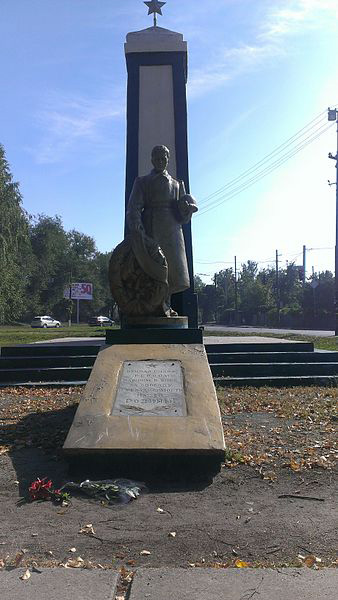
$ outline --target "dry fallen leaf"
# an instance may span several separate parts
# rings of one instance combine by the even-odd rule
[[[77,548],[73,547],[69,549],[69,552],[73,552],[72,553],[76,552],[76,549]]]
[[[244,568],[249,567],[249,563],[246,562],[239,559],[237,559],[234,564],[235,564],[235,567],[240,568]]]
[[[31,574],[29,570],[28,568],[22,576],[20,576],[20,579],[24,581],[28,580],[31,576]]]
[[[311,555],[309,555],[304,559],[304,563],[307,567],[311,568],[316,563],[316,559],[315,556]]]
[[[169,532],[168,536],[174,538],[175,538],[177,534],[175,533],[177,532],[172,531],[174,532]]]
[[[4,567],[5,565],[5,563],[3,559],[0,559],[0,569]]]
[[[140,553],[141,556],[147,556],[151,555],[151,552],[147,550],[142,550]]]
[[[84,562],[84,561],[80,556],[74,559],[69,559],[64,563],[60,566],[64,566],[66,568],[80,568],[83,566]]]
[[[297,472],[301,470],[301,466],[298,462],[293,459],[291,459],[290,462],[290,466],[293,471]]]
[[[18,567],[24,556],[24,554],[28,551],[25,549],[23,549],[17,553],[15,557],[15,566]]]
[[[161,514],[165,512],[162,508],[159,507],[159,509],[158,507],[156,512],[161,513]]]
[[[78,533],[80,534],[95,535],[95,530],[94,532],[93,524],[87,524],[80,528],[79,532]]]

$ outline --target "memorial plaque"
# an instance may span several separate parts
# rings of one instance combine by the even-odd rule
[[[187,412],[183,382],[183,375],[181,362],[176,360],[147,360],[143,361],[124,361],[114,404],[111,414],[123,416],[186,416]]]

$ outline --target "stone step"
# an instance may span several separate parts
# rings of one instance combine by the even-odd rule
[[[92,367],[96,359],[96,355],[86,356],[81,355],[75,356],[43,356],[23,357],[22,356],[10,357],[0,357],[0,370],[10,369],[35,368],[33,369],[52,367],[50,368],[63,367],[83,367],[87,366]]]
[[[92,367],[70,367],[42,368],[0,369],[0,384],[15,384],[17,385],[41,382],[56,382],[63,381],[67,382],[74,381],[82,382],[87,381],[90,375]]]
[[[330,362],[338,362],[338,352],[264,352],[250,353],[243,351],[244,352],[232,353],[208,353],[209,364],[251,363],[307,363]]]
[[[214,377],[226,377],[230,376],[239,377],[281,376],[322,375],[329,375],[338,376],[338,363],[322,363],[255,363],[251,364],[247,363],[229,364],[211,364],[211,370]]]
[[[50,344],[41,345],[37,344],[29,345],[5,346],[0,348],[0,357],[30,357],[65,356],[76,356],[80,355],[82,356],[87,355],[92,356],[96,356],[99,351],[102,347],[101,345],[58,345],[50,343]]]
[[[253,343],[247,342],[249,343],[242,343],[206,344],[205,347],[208,354],[215,353],[257,352],[313,352],[314,346],[312,342],[287,342]]]
[[[337,387],[338,383],[338,376],[323,375],[321,376],[302,375],[304,376],[281,376],[259,377],[218,377],[214,378],[214,383],[216,387],[245,387],[249,386],[254,387],[261,387],[265,386],[272,387],[313,386],[324,386]]]

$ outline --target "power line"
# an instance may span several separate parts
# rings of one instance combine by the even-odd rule
[[[332,127],[332,123],[322,131],[318,130],[319,132],[314,136],[308,136],[306,143],[297,146],[260,172],[237,188],[230,190],[228,194],[226,194],[213,202],[209,206],[205,206],[195,217],[196,218],[210,211],[236,196],[243,191],[256,183],[278,168],[308,145],[312,143]],[[325,126],[321,126],[321,129]]]
[[[228,188],[232,186],[246,176],[258,169],[261,165],[270,160],[273,155],[281,153],[285,147],[291,145],[300,137],[302,137],[319,124],[317,122],[320,117],[322,121],[322,119],[324,114],[326,114],[326,111],[324,111],[321,113],[301,129],[295,134],[289,138],[284,142],[278,146],[272,151],[251,167],[235,178],[211,194],[200,201],[200,206],[206,203],[214,197],[222,193]],[[325,118],[325,124],[327,122]],[[304,133],[301,134],[302,130]],[[291,139],[293,141],[291,144]]]
[[[234,265],[234,260],[228,261],[221,260],[217,261],[205,261],[195,260],[193,263],[203,265],[216,265],[229,264]],[[283,260],[291,262],[297,258],[302,255],[302,251],[295,254],[293,253],[279,253],[279,257],[283,257]],[[262,264],[274,263],[276,258],[272,255],[269,259],[255,260],[252,261],[259,265]],[[328,247],[326,248],[306,248],[307,251],[326,250],[331,250],[335,248],[331,247]],[[247,262],[247,259],[243,260],[238,259],[238,263],[243,263]],[[210,273],[214,273],[211,270]]]
[[[285,162],[291,158],[305,147],[314,141],[329,129],[333,126],[326,123],[311,135],[306,138],[300,143],[285,154],[269,165],[262,170],[253,177],[247,181],[242,184],[238,187],[231,190],[225,195],[210,203],[210,207],[208,206],[203,207],[200,214],[204,214],[209,208],[214,206],[218,206],[218,203],[229,194],[231,195],[238,191],[242,191],[242,186],[248,187],[283,164]],[[321,130],[324,128],[323,132]]]

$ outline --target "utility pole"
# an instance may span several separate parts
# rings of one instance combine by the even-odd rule
[[[277,310],[277,314],[278,326],[280,323],[280,300],[279,281],[279,265],[278,258],[279,260],[278,250],[276,250],[276,300]]]
[[[234,259],[235,267],[235,323],[237,326],[238,322],[238,295],[237,276],[237,258],[235,255]]]
[[[303,289],[305,288],[306,280],[306,247],[307,246],[303,245],[303,278],[302,276]]]
[[[337,125],[337,148],[335,157],[331,153],[327,154],[330,159],[335,160],[336,174],[336,227],[335,250],[335,336],[338,336],[338,111],[336,108],[332,109],[328,108],[328,121],[336,121]]]

